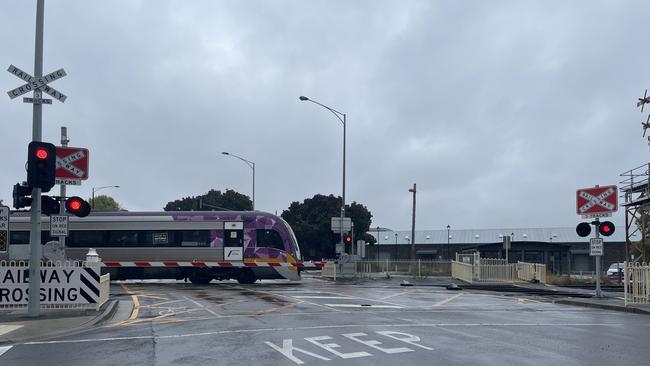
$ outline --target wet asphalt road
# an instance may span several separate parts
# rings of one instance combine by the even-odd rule
[[[454,292],[438,287],[401,287],[377,281],[360,284],[335,284],[307,277],[301,283],[267,282],[244,286],[233,283],[216,283],[200,286],[178,282],[132,282],[112,285],[114,298],[134,301],[136,306],[130,316],[76,335],[50,340],[15,345],[0,357],[0,365],[353,365],[645,365],[650,357],[650,316],[552,304],[543,299],[510,294],[464,291]]]

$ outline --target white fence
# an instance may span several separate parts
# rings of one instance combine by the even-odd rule
[[[451,263],[448,261],[438,261],[416,260],[415,261],[401,260],[397,261],[393,260],[366,260],[356,262],[356,271],[359,276],[364,277],[373,277],[379,275],[407,275],[419,278],[438,276],[450,276],[451,272]]]
[[[642,263],[644,264],[624,262],[624,282],[625,304],[645,304],[650,303],[650,264]]]
[[[469,283],[473,282],[473,265],[466,263],[456,261],[452,261],[451,265],[452,277],[456,278]]]
[[[546,275],[546,266],[542,264],[535,263],[517,262],[517,276],[520,280],[527,281],[532,281],[536,280],[542,283],[546,283],[547,280]]]
[[[480,253],[476,252],[471,254],[463,254],[457,253],[455,261],[452,261],[451,270],[452,277],[469,283],[478,282],[502,282],[531,281],[535,280],[546,284],[546,266],[542,264],[519,262],[517,264],[507,263],[505,259],[487,258],[480,258]]]
[[[40,275],[41,281],[41,287],[39,292],[40,300],[40,307],[44,309],[93,309],[97,310],[108,300],[110,285],[109,275],[100,276],[100,262],[68,261],[48,261],[40,263],[41,269]],[[20,309],[27,308],[28,304],[27,290],[29,286],[29,263],[25,261],[0,261],[0,309]]]

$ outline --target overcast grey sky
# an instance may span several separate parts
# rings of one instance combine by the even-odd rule
[[[256,207],[261,210],[280,213],[293,201],[301,201],[317,193],[341,195],[343,125],[326,110],[297,98],[302,94],[347,113],[347,200],[365,204],[373,214],[372,225],[404,230],[410,227],[412,196],[407,190],[417,182],[417,225],[418,229],[473,228],[572,226],[580,221],[575,212],[575,192],[577,188],[619,183],[619,173],[648,162],[649,149],[639,124],[648,116],[635,108],[635,101],[650,86],[647,20],[649,1],[120,1],[45,0],[44,72],[64,68],[69,76],[50,84],[68,96],[67,102],[43,106],[43,138],[58,145],[60,126],[67,126],[71,146],[88,147],[91,152],[90,179],[68,193],[89,197],[93,186],[118,185],[122,188],[101,190],[130,210],[160,210],[170,199],[230,188],[251,196],[251,170],[242,162],[219,154],[225,150],[256,162]],[[32,106],[4,95],[0,103],[1,155],[0,198],[10,203],[12,185],[26,178],[24,165],[31,136]],[[32,73],[34,60],[35,1],[3,0],[0,15],[0,68],[11,64]],[[3,93],[21,85],[21,80],[6,72],[0,78]],[[623,214],[619,211],[614,220],[623,229]]]

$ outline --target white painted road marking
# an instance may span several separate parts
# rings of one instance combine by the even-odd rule
[[[6,334],[13,331],[23,327],[23,325],[1,325],[0,323],[0,335]]]
[[[266,332],[295,331],[321,329],[356,328],[396,328],[400,327],[411,328],[444,327],[462,328],[465,327],[562,327],[570,326],[579,327],[620,327],[625,325],[630,326],[622,322],[614,323],[565,323],[559,322],[557,323],[425,323],[414,324],[412,323],[388,324],[361,324],[329,325],[305,327],[271,328],[254,328],[183,334],[115,337],[88,339],[26,342],[25,345],[53,344],[86,343],[95,342],[120,341],[144,339],[154,339],[158,340],[219,335],[230,334]],[[650,326],[650,324],[638,324],[637,322],[636,326]]]
[[[463,295],[463,293],[459,293],[459,294],[452,296],[433,305],[434,306],[441,306]]]
[[[291,297],[293,297],[299,299],[356,299],[352,297],[334,296],[295,296],[295,295]]]
[[[360,307],[369,308],[386,308],[401,309],[405,308],[403,306],[391,305],[372,305],[368,306],[368,305],[365,306],[361,304],[324,304],[325,306],[332,307],[357,307],[362,308]]]
[[[194,300],[191,299],[191,298],[184,296],[184,299],[191,302],[206,311],[217,317],[222,317],[221,315],[215,312]]]
[[[12,348],[14,346],[2,346],[4,347],[0,347],[0,356],[1,356]]]

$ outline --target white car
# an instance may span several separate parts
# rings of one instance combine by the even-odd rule
[[[607,271],[607,276],[610,277],[618,277],[619,273],[619,268],[622,275],[624,267],[624,263],[612,263]]]

